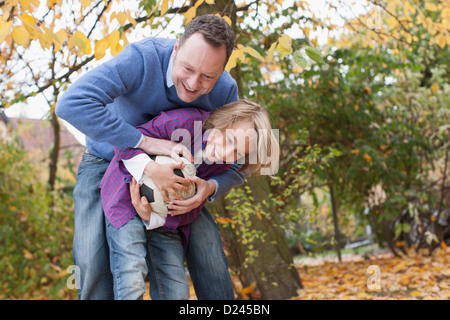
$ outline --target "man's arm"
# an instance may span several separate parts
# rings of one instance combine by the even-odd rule
[[[67,121],[91,139],[101,142],[106,142],[123,149],[137,146],[142,136],[139,131],[120,117],[112,113],[106,106],[111,103],[118,97],[128,92],[141,83],[143,70],[141,70],[144,64],[142,54],[130,44],[122,52],[112,59],[91,70],[71,85],[58,101],[55,112],[61,118]]]

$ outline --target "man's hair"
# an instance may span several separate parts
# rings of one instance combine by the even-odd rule
[[[179,47],[181,47],[186,40],[194,33],[199,33],[203,35],[207,43],[217,48],[225,45],[227,54],[225,64],[226,65],[235,45],[235,33],[229,24],[221,17],[214,15],[203,15],[195,18],[189,23],[179,41]]]

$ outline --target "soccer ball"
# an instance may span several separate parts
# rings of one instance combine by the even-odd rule
[[[145,176],[140,187],[140,192],[141,196],[145,196],[152,208],[152,212],[154,212],[162,216],[168,215],[168,204],[170,203],[165,202],[159,189],[155,185],[152,179],[146,176]],[[193,164],[183,157],[181,158],[185,164],[183,170],[177,169],[173,170],[175,174],[181,177],[186,178],[196,175],[196,169],[194,164]],[[176,192],[184,199],[188,199],[196,194],[196,184],[192,182],[188,187],[190,191],[186,192],[176,189]],[[151,155],[150,158],[156,162],[161,164],[165,164],[176,163],[174,159],[168,156],[157,156]],[[168,199],[172,200],[175,198],[167,192]]]

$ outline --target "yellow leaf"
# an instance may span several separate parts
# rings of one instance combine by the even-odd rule
[[[115,47],[118,43],[120,38],[120,34],[118,30],[114,30],[108,37],[108,42],[110,46],[111,47]]]
[[[223,224],[232,224],[236,223],[231,219],[226,217],[217,217],[216,220],[218,223]]]
[[[23,251],[25,259],[30,260],[34,257],[33,256],[31,252],[26,249],[23,249]]]
[[[438,86],[437,83],[433,83],[432,88],[432,92],[436,94],[438,90]]]
[[[435,37],[435,39],[436,43],[442,48],[444,48],[446,46],[447,40],[444,34],[440,33]]]
[[[234,49],[231,55],[225,68],[226,71],[230,72],[230,70],[234,68],[236,65],[237,59],[241,58],[243,55],[244,54],[242,50],[238,48],[237,48],[235,49]]]
[[[259,220],[263,219],[262,218],[262,216],[259,211],[260,210],[256,210],[256,214]]]
[[[358,149],[354,149],[350,151],[352,152],[350,153],[357,155],[359,155],[360,151]]]
[[[44,33],[38,33],[38,38],[42,48],[45,49],[49,49],[53,43],[52,39],[48,34]]]
[[[112,12],[110,16],[110,22],[112,22],[117,16],[117,12]]]
[[[92,48],[89,40],[81,31],[77,30],[74,35],[74,39],[75,43],[80,49],[84,54],[90,54],[92,50]]]
[[[292,40],[290,37],[284,34],[278,39],[278,45],[276,49],[280,54],[280,58],[282,59],[293,51],[291,46]]]
[[[251,285],[245,288],[243,288],[241,292],[246,295],[248,295],[254,293],[257,284],[255,280],[254,282],[250,284]]]
[[[419,297],[422,295],[422,292],[418,291],[413,291],[410,293],[412,296]]]
[[[434,11],[438,11],[438,9],[437,5],[428,1],[426,2],[425,3],[425,7],[427,10]]]
[[[75,44],[73,40],[74,36],[73,38],[73,35],[70,35],[67,41],[67,46],[70,51],[72,51],[72,50],[75,46]]]
[[[302,30],[305,36],[305,38],[308,38],[310,32],[310,28],[306,27],[305,27],[303,28],[302,29]]]
[[[10,32],[13,25],[13,21],[5,22],[7,21],[0,20],[0,43],[2,43],[5,39],[6,37],[9,33]]]
[[[364,158],[366,162],[370,163],[372,161],[372,157],[366,153],[366,154],[363,155],[363,159]]]
[[[186,19],[186,24],[187,24],[196,16],[196,12],[197,8],[194,6],[189,9],[188,9],[186,13],[184,13],[185,21]]]
[[[401,247],[405,245],[405,241],[396,241],[395,243],[396,247]]]
[[[128,11],[127,14],[127,18],[130,23],[134,26],[136,26],[137,22],[136,21],[131,15]]]
[[[116,18],[119,23],[121,26],[125,24],[127,20],[127,18],[128,18],[126,13],[122,12],[121,12],[117,14]]]
[[[119,43],[120,38],[120,34],[118,30],[114,30],[109,36],[108,38],[108,42],[111,50],[111,54],[114,56],[118,54],[123,48]]]
[[[58,42],[59,40],[55,33],[50,29],[44,26],[42,26],[42,28],[47,35],[51,38],[52,38],[53,42]]]
[[[359,106],[357,103],[354,107],[355,111],[358,111],[359,110]]]
[[[255,58],[259,60],[263,60],[263,58],[260,54],[259,52],[254,49],[250,47],[246,47],[240,44],[237,45],[238,49],[240,49],[244,52],[249,54]]]
[[[163,0],[161,6],[161,12],[160,16],[164,16],[168,9],[168,0]]]
[[[6,3],[9,8],[10,8],[17,5],[19,2],[19,0],[6,0]]]
[[[26,29],[30,35],[32,39],[36,39],[38,38],[38,34],[41,32],[37,26],[35,25],[34,20],[31,16],[25,13],[21,16],[19,16],[19,19],[22,21],[23,25]]]
[[[111,49],[111,54],[114,56],[118,54],[124,48],[119,44],[120,36],[120,32],[117,30],[115,30],[109,35],[108,40],[109,46]]]
[[[81,8],[84,9],[88,7],[90,5],[91,1],[92,0],[81,0]]]
[[[23,10],[28,11],[32,10],[32,8],[29,0],[20,0],[19,3],[20,1],[20,6],[21,6]]]
[[[231,26],[232,26],[232,22],[231,19],[227,16],[223,16],[222,18]]]
[[[194,8],[197,8],[202,4],[204,3],[204,0],[198,0],[196,1],[194,6],[196,7]]]
[[[56,34],[56,36],[58,40],[55,44],[54,52],[55,52],[59,51],[67,36],[67,31],[64,29],[60,29]]]
[[[269,61],[274,62],[273,56],[275,48],[276,48],[277,44],[277,42],[274,42],[271,46],[268,51],[268,57]]]
[[[211,5],[215,3],[215,0],[205,0],[206,3]]]
[[[112,56],[115,56],[123,50],[123,46],[118,43],[117,44],[117,45],[113,47],[111,47],[111,52]]]
[[[98,60],[102,59],[105,55],[105,53],[109,46],[108,39],[105,38],[98,41],[97,42],[94,49],[94,52],[96,60]]]
[[[279,44],[279,45],[286,49],[287,50],[292,50],[291,43],[292,45],[292,38],[285,34],[282,34],[278,40]]]
[[[18,44],[19,45],[24,46],[28,44],[30,40],[30,36],[25,27],[21,26],[16,26],[13,28],[12,35],[14,42]]]

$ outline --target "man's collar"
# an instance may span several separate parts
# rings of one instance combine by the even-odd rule
[[[170,58],[167,70],[166,77],[166,84],[168,88],[169,88],[174,85],[172,77],[173,58],[173,53],[172,53]]]

